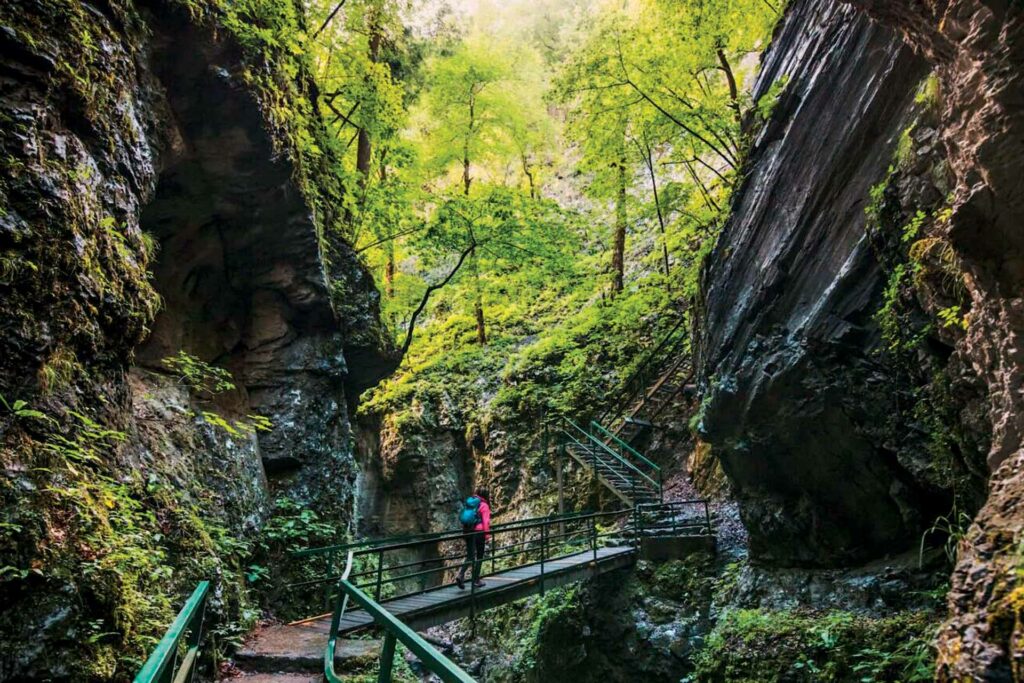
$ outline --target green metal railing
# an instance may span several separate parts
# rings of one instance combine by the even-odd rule
[[[190,683],[194,678],[201,643],[206,601],[210,586],[209,581],[202,581],[198,585],[166,633],[134,679],[134,683]]]
[[[626,490],[621,492],[631,494],[633,501],[637,499],[636,483],[638,478],[650,485],[653,490],[657,492],[660,501],[663,497],[663,490],[661,469],[645,457],[640,456],[641,462],[648,471],[646,472],[637,465],[612,448],[599,437],[584,429],[569,419],[564,420],[568,427],[561,430],[563,437],[587,450],[590,454],[593,461],[589,464],[597,472],[600,464],[606,464],[610,460],[624,467],[633,473],[633,477],[623,478],[621,484]],[[632,448],[633,453],[638,453]]]
[[[329,610],[334,601],[336,582],[342,578],[343,563],[351,551],[357,563],[355,579],[362,584],[368,576],[373,579],[372,594],[377,600],[396,596],[397,591],[392,587],[400,582],[407,584],[416,579],[422,584],[417,589],[425,587],[438,578],[435,566],[451,559],[464,556],[464,533],[460,530],[405,535],[295,550],[289,554],[295,561],[309,563],[310,578],[285,584],[286,589],[322,591],[321,601]],[[492,539],[504,539],[512,532],[523,533],[539,524],[555,522],[565,526],[593,513],[577,512],[528,518],[492,525],[491,529]],[[428,560],[412,562],[423,572],[410,574],[404,571],[409,567],[390,566],[385,557],[388,553],[409,552],[432,547],[437,551]],[[497,569],[496,558],[492,551],[488,560],[492,571]],[[380,584],[375,584],[379,574]]]
[[[599,423],[608,424],[616,423],[623,415],[640,397],[657,378],[666,360],[683,349],[689,337],[686,324],[688,319],[682,314],[677,322],[664,336],[656,346],[645,354],[643,358],[627,378],[609,398],[608,406],[596,419]]]
[[[632,458],[641,463],[652,472],[657,479],[657,483],[659,495],[659,499],[663,499],[663,476],[662,469],[632,446],[604,427],[596,421],[590,421],[591,429],[596,431],[599,438],[603,436],[601,440],[607,444],[615,444],[620,449],[619,452],[623,459],[628,459]]]
[[[368,547],[347,549],[345,568],[337,578],[329,639],[323,660],[327,683],[342,683],[334,668],[336,645],[350,600],[372,617],[374,625],[385,631],[378,680],[383,683],[391,680],[392,664],[396,642],[400,642],[418,657],[427,669],[445,681],[472,681],[470,677],[385,609],[389,601],[411,596],[428,594],[455,584],[455,576],[466,559],[465,543],[468,535],[460,530],[387,544],[375,543]],[[540,593],[545,592],[545,580],[565,570],[551,564],[568,557],[580,556],[596,562],[601,548],[610,543],[630,546],[636,544],[635,509],[550,516],[517,521],[490,528],[491,537],[481,564],[480,578],[484,579],[510,569],[531,566],[539,569],[536,579]],[[469,571],[467,589],[457,600],[467,605],[471,620],[478,613],[478,590]]]
[[[324,657],[324,670],[327,683],[343,683],[343,679],[337,674],[334,664],[339,628],[350,599],[372,616],[374,623],[384,631],[384,639],[381,651],[377,683],[391,683],[397,641],[401,643],[413,653],[427,669],[446,683],[473,683],[474,679],[361,590],[348,579],[353,567],[354,551],[349,551],[346,567],[338,583],[338,595]]]
[[[637,505],[637,533],[655,536],[710,536],[714,533],[708,501],[700,499],[658,503],[642,504]]]

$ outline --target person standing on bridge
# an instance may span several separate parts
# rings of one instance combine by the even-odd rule
[[[474,586],[479,588],[486,585],[480,578],[487,543],[490,539],[490,525],[491,511],[489,503],[490,494],[488,489],[482,488],[477,490],[475,494],[465,499],[460,517],[463,528],[466,547],[466,558],[460,568],[456,578],[456,583],[461,591],[465,586],[465,576],[467,568],[472,567],[472,581]]]

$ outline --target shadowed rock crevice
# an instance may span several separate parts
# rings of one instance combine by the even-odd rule
[[[321,499],[338,513],[349,508],[350,494],[339,495],[355,477],[348,412],[359,390],[393,368],[393,360],[384,349],[360,349],[360,359],[375,366],[364,372],[351,372],[346,362],[345,322],[335,309],[316,224],[293,178],[292,165],[274,148],[256,102],[231,69],[238,59],[229,45],[215,41],[176,15],[162,14],[152,20],[154,35],[150,50],[153,71],[166,92],[169,114],[159,178],[153,198],[142,212],[140,225],[158,244],[152,279],[163,304],[147,340],[137,350],[137,364],[150,372],[167,373],[161,361],[182,351],[231,371],[238,388],[195,410],[213,410],[226,419],[246,421],[252,414],[269,418],[273,428],[249,439],[250,458],[258,456],[276,492],[308,501]],[[351,298],[375,296],[371,282],[354,259],[334,268],[337,280],[356,275],[357,284],[346,283]],[[334,479],[328,491],[327,473]]]

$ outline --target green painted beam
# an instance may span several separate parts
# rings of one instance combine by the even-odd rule
[[[198,646],[200,641],[205,608],[205,602],[210,586],[210,581],[202,581],[197,586],[165,634],[134,679],[134,683],[158,683],[170,680],[173,674],[172,668],[176,666],[179,645],[187,632],[192,631],[189,641],[192,646],[181,663],[178,673],[174,678],[175,682],[191,680],[194,667],[198,657]]]

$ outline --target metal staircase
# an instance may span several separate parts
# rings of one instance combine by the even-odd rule
[[[565,420],[561,429],[562,445],[565,453],[586,468],[590,469],[600,482],[630,507],[642,503],[656,503],[662,500],[662,477],[660,468],[637,451],[595,422],[591,423],[589,432],[570,420]]]
[[[658,420],[662,413],[680,395],[692,389],[693,365],[687,348],[689,340],[685,317],[681,316],[679,320],[658,344],[648,353],[614,396],[609,407],[597,418],[596,422],[607,427],[608,431],[637,450],[652,431],[659,428]]]
[[[636,368],[609,401],[610,407],[584,427],[567,419],[560,428],[563,452],[584,467],[592,471],[598,481],[630,507],[663,502],[663,480],[661,468],[642,453],[653,431],[660,428],[658,420],[675,399],[692,388],[693,366],[688,349],[689,340],[685,316],[681,317],[654,348],[643,357]]]

